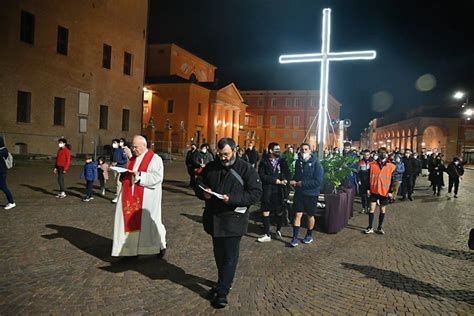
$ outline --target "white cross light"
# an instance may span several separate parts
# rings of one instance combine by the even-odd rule
[[[321,62],[320,83],[320,95],[319,104],[318,129],[317,136],[319,151],[319,158],[322,159],[324,151],[324,147],[327,125],[327,115],[328,89],[329,63],[331,61],[356,60],[368,60],[375,59],[376,53],[374,50],[366,51],[342,52],[338,53],[330,52],[330,31],[331,23],[330,19],[331,9],[327,8],[323,10],[322,44],[321,53],[282,55],[278,58],[280,63],[320,62]]]

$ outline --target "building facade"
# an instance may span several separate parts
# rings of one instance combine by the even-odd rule
[[[197,144],[208,143],[214,148],[218,140],[223,137],[231,137],[240,142],[240,136],[244,121],[245,105],[238,89],[233,83],[219,85],[214,81],[215,66],[174,44],[152,44],[148,46],[147,65],[146,88],[144,92],[143,117],[143,131],[152,141],[157,151],[176,152],[184,152],[192,142]]]
[[[474,163],[474,124],[462,116],[462,111],[457,107],[443,106],[441,107],[421,107],[407,112],[389,116],[383,118],[373,119],[361,135],[361,147],[368,148],[374,150],[381,146],[386,147],[390,150],[399,150],[410,149],[417,152],[431,152],[444,154],[446,160],[450,160],[454,157],[463,157],[464,160],[470,163]]]
[[[254,144],[259,151],[263,151],[270,142],[277,142],[283,147],[287,147],[288,145],[299,146],[303,141],[308,142],[315,150],[316,146],[316,140],[317,116],[319,105],[319,92],[314,90],[278,90],[274,91],[270,90],[258,90],[254,91],[242,91],[241,93],[248,105],[245,116],[244,127],[244,145]],[[338,120],[340,116],[340,111],[341,103],[331,96],[329,96],[328,105],[329,118]],[[330,148],[337,147],[337,128],[328,123],[329,132],[326,139],[326,148]]]
[[[7,0],[2,2],[0,13],[0,27],[4,34],[0,39],[0,102],[1,106],[0,131],[5,137],[8,148],[15,154],[55,154],[57,149],[57,139],[64,136],[72,146],[72,153],[91,153],[109,144],[113,138],[120,137],[130,138],[141,131],[143,89],[148,7],[148,0],[126,1],[93,1],[27,0],[21,1]]]

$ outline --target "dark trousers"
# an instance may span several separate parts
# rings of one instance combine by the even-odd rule
[[[413,191],[416,185],[416,182],[418,175],[414,175],[413,177],[412,186],[412,194],[413,192]]]
[[[404,175],[402,181],[402,195],[405,199],[408,193],[408,197],[412,197],[411,196],[413,192],[413,176],[411,175]]]
[[[235,237],[213,237],[213,241],[214,255],[218,271],[218,280],[216,289],[218,296],[227,296],[232,285],[236,270],[239,256],[241,236],[237,236]]]
[[[92,197],[93,189],[93,185],[94,181],[86,180],[86,196],[88,197]]]
[[[440,193],[442,185],[440,182],[432,182],[433,190],[434,193]]]
[[[103,175],[104,174],[99,173],[98,175],[98,179],[100,184],[101,191],[105,191],[106,187],[105,186],[105,179]]]
[[[448,189],[448,193],[452,193],[451,192],[454,185],[454,194],[457,195],[459,186],[459,178],[451,178],[450,176],[449,180]]]
[[[64,192],[64,167],[56,167],[57,173],[57,178],[60,190],[60,192]]]
[[[11,192],[7,186],[6,179],[7,175],[5,172],[4,174],[0,174],[0,190],[2,190],[5,194],[9,203],[14,203],[13,197]]]

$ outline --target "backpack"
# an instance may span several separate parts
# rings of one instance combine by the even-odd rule
[[[9,151],[8,154],[7,158],[4,158],[5,164],[7,169],[11,169],[13,166],[13,157]]]

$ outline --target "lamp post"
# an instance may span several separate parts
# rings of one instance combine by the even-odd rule
[[[464,99],[464,101],[460,108],[465,108],[467,109],[466,110],[462,112],[462,116],[467,120],[462,119],[461,130],[464,131],[464,140],[462,146],[462,153],[464,159],[465,153],[465,145],[466,141],[465,136],[466,135],[465,131],[467,126],[467,122],[471,120],[471,118],[474,113],[473,109],[469,108],[466,108],[469,104],[469,93],[461,91],[458,91],[452,96],[456,99],[460,100]],[[458,138],[459,140],[459,135]]]

